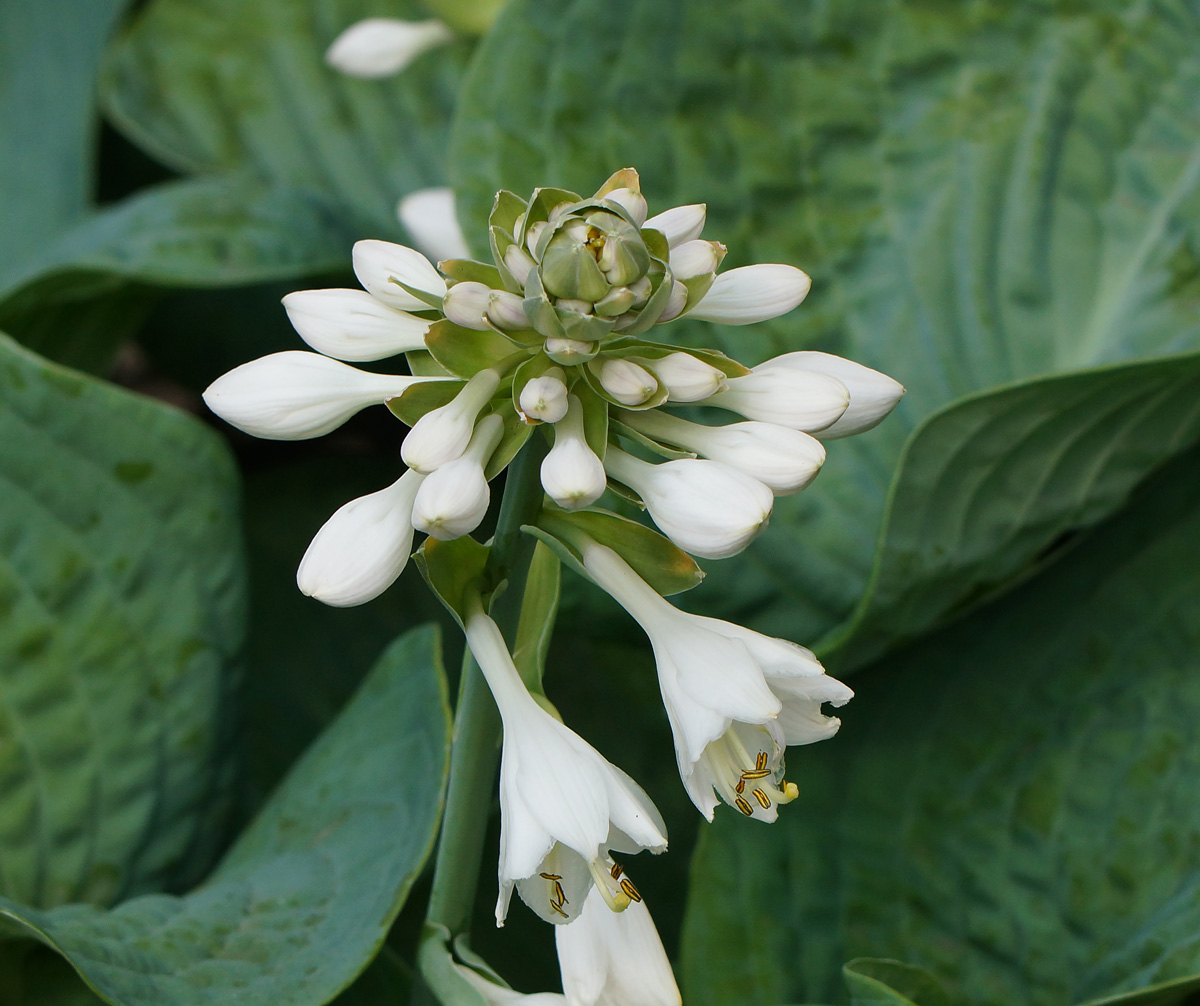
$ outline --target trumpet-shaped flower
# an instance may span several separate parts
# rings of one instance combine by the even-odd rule
[[[398,396],[414,384],[445,379],[364,372],[319,354],[301,351],[283,351],[243,364],[214,381],[202,395],[206,405],[218,416],[247,433],[266,439],[293,440],[313,438],[332,431],[366,406],[381,403]]]
[[[452,189],[445,187],[433,187],[415,191],[402,198],[397,205],[397,217],[422,253],[435,261],[469,258],[470,252],[463,234],[457,222],[455,197]]]
[[[541,483],[546,493],[563,508],[574,510],[589,505],[602,495],[608,483],[603,463],[587,443],[585,436],[582,407],[577,397],[570,394],[568,410],[565,417],[554,426],[554,446],[542,461],[540,472]]]
[[[503,422],[498,415],[486,416],[477,424],[466,448],[460,457],[441,465],[420,484],[413,503],[413,523],[415,528],[441,540],[458,538],[473,531],[485,517],[490,500],[490,491],[485,472],[485,465],[502,437]]]
[[[316,534],[304,555],[297,571],[297,583],[303,593],[332,606],[345,607],[364,603],[376,597],[389,587],[401,573],[408,560],[413,538],[412,511],[413,501],[424,476],[411,470],[390,486],[373,494],[350,501],[335,512]]]
[[[717,275],[710,289],[688,313],[688,317],[731,325],[748,325],[777,317],[792,310],[804,300],[811,286],[811,280],[804,272],[792,266],[783,264],[759,264],[734,269]]]
[[[766,369],[730,379],[725,389],[699,403],[735,412],[749,419],[767,422],[810,433],[830,426],[847,410],[850,397],[845,385],[833,377],[809,371],[781,367],[777,369]]]
[[[488,369],[479,372],[471,377],[451,402],[444,406],[431,410],[418,419],[401,445],[401,457],[408,466],[427,475],[462,455],[471,439],[476,417],[495,392],[499,384],[499,376],[496,371]]]
[[[386,77],[400,72],[422,53],[452,40],[454,36],[440,20],[413,22],[389,18],[368,18],[352,25],[343,31],[326,51],[326,62],[332,67],[349,76],[368,78]]]
[[[439,297],[445,296],[446,282],[425,256],[412,248],[389,242],[371,239],[356,242],[352,250],[352,263],[356,275],[362,285],[370,294],[389,306],[402,311],[423,311],[429,309],[429,305],[403,288],[405,286]]]
[[[747,816],[766,821],[776,820],[778,806],[795,798],[798,788],[783,779],[783,750],[786,745],[811,743],[833,735],[841,722],[821,712],[823,702],[841,706],[854,695],[843,683],[827,676],[812,652],[796,644],[764,635],[727,622],[679,611],[647,584],[612,550],[593,542],[583,549],[583,564],[592,579],[628,611],[649,636],[656,659],[660,688],[674,737],[679,770],[686,789],[696,806],[711,820],[718,797]]]
[[[751,421],[715,427],[693,423],[657,410],[621,413],[621,420],[638,431],[656,440],[681,447],[736,469],[768,486],[775,495],[791,495],[806,487],[818,473],[827,455],[822,444],[809,434],[770,423]]]
[[[824,440],[851,436],[874,428],[891,412],[905,392],[905,388],[891,377],[852,361],[830,354],[814,351],[800,351],[782,355],[766,361],[753,369],[755,374],[786,370],[820,374],[838,380],[848,390],[849,404],[845,411],[834,423],[813,434]]]
[[[772,510],[773,494],[767,486],[735,469],[715,461],[687,459],[654,464],[640,460],[615,447],[609,447],[603,462],[609,474],[639,493],[656,525],[675,543],[691,554],[708,558],[725,558],[741,552],[766,524]]]
[[[499,628],[477,605],[465,620],[466,641],[495,698],[504,725],[500,788],[501,826],[497,923],[502,926],[514,886],[527,905],[546,921],[562,924],[578,917],[590,888],[594,885],[609,908],[619,912],[642,897],[609,853],[610,849],[632,853],[645,849],[661,853],[666,847],[665,825],[651,801],[634,781],[538,704],[523,685]]]
[[[291,292],[283,298],[283,304],[293,326],[307,344],[319,352],[335,359],[356,362],[373,361],[425,348],[424,339],[431,322],[386,305],[365,291],[346,289],[321,289]]]

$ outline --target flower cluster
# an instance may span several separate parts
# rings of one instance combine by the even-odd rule
[[[535,438],[546,438],[539,475],[547,501],[537,529],[568,563],[611,595],[636,619],[651,639],[683,784],[696,806],[710,819],[719,800],[756,820],[771,821],[799,789],[784,778],[784,749],[830,737],[839,725],[822,707],[843,705],[853,694],[801,646],[677,609],[662,596],[677,589],[663,571],[736,555],[765,528],[776,497],[797,493],[812,481],[825,459],[824,442],[870,430],[895,406],[904,389],[884,374],[818,351],[794,352],[748,367],[718,352],[649,339],[649,333],[684,317],[730,325],[758,323],[793,310],[809,292],[809,277],[790,265],[756,265],[721,271],[725,245],[704,239],[705,205],[679,206],[650,217],[636,171],[624,168],[587,199],[557,187],[536,189],[528,199],[500,191],[489,219],[490,263],[455,257],[433,264],[416,250],[382,241],[359,241],[352,260],[362,289],[300,291],[283,300],[297,332],[316,352],[283,352],[246,364],[217,380],[204,395],[212,411],[252,435],[286,440],[324,435],[367,405],[382,403],[411,427],[399,452],[408,470],[389,487],[345,505],[320,529],[301,561],[297,580],[302,591],[331,605],[357,605],[382,593],[404,569],[417,530],[436,543],[471,535],[489,511],[491,481]],[[645,792],[554,716],[523,684],[499,630],[477,598],[455,610],[504,720],[498,920],[502,924],[512,889],[550,923],[569,923],[597,899],[618,912],[642,899],[612,853],[665,850],[665,827]],[[662,534],[593,506],[608,489],[643,508]],[[349,365],[406,354],[408,374],[380,374]],[[450,226],[451,248],[462,243]]]

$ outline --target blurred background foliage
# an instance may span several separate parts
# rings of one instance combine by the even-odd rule
[[[361,236],[405,241],[395,201],[425,186],[453,184],[467,238],[479,235],[495,189],[554,184],[589,192],[616,168],[636,165],[652,208],[706,201],[709,236],[730,246],[729,264],[788,261],[813,274],[813,294],[794,314],[744,330],[686,322],[668,332],[752,363],[794,348],[834,351],[896,376],[909,390],[894,416],[870,435],[835,444],[814,488],[778,505],[769,531],[744,555],[714,565],[688,605],[809,644],[859,691],[836,741],[791,753],[801,797],[772,829],[722,814],[702,830],[680,787],[647,647],[616,607],[569,575],[546,687],[570,724],[646,786],[670,824],[672,853],[637,870],[690,1004],[1181,1004],[1200,987],[1200,690],[1200,453],[1200,6],[1191,1],[869,0],[513,0],[481,39],[467,34],[385,81],[350,80],[325,67],[321,54],[341,29],[364,16],[428,17],[432,9],[406,0],[0,0],[0,330],[0,512],[0,936],[0,1004],[240,1002],[380,1006],[405,1000],[444,774],[449,687],[431,623],[443,618],[412,570],[385,596],[356,610],[329,610],[296,592],[293,571],[310,537],[335,507],[396,477],[400,431],[389,414],[366,413],[313,444],[255,442],[206,417],[198,395],[215,376],[255,356],[300,345],[277,301],[289,289],[353,284],[348,247]],[[519,908],[501,933],[486,926],[495,891],[484,882],[474,947],[520,990],[557,988],[551,933]],[[461,645],[447,630],[445,667],[456,668]]]

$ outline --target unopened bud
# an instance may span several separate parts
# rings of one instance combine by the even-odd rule
[[[675,319],[681,314],[686,305],[688,294],[686,286],[678,281],[674,281],[672,289],[666,307],[658,319],[659,323],[667,322]]]
[[[491,291],[487,306],[487,317],[497,327],[506,331],[527,329],[531,326],[523,305],[523,298],[508,291]]]
[[[480,331],[489,329],[484,317],[492,291],[485,283],[470,281],[457,283],[448,289],[443,299],[443,312],[448,319],[459,326]]]
[[[549,224],[545,221],[538,221],[530,225],[529,229],[526,235],[526,248],[531,256],[535,255],[535,251],[538,240]]]
[[[710,396],[726,386],[726,377],[723,372],[685,352],[676,352],[657,360],[643,362],[652,369],[655,376],[668,390],[669,400],[673,402],[695,402]]]
[[[593,365],[593,370],[605,391],[614,399],[623,405],[634,406],[644,403],[658,390],[658,383],[652,374],[644,368],[628,359],[610,359],[604,361],[597,366]]]
[[[528,381],[522,390],[519,399],[520,409],[527,421],[531,419],[555,424],[566,415],[568,407],[568,390],[563,378],[563,372],[557,368],[552,368],[545,373]]]
[[[475,374],[450,403],[427,413],[419,419],[402,442],[400,455],[409,467],[423,473],[431,473],[463,454],[471,440],[476,417],[497,389],[500,379],[495,371],[488,369]]]
[[[633,293],[635,298],[633,307],[642,307],[651,295],[653,291],[652,283],[648,276],[644,276],[634,283],[629,285],[628,289]]]
[[[603,464],[587,443],[585,438],[581,402],[573,395],[568,398],[569,407],[564,419],[555,426],[554,445],[541,464],[540,475],[543,488],[557,504],[566,509],[578,509],[594,502],[605,491],[607,480]]]
[[[533,259],[517,245],[513,244],[506,249],[503,256],[505,265],[515,279],[521,286],[525,285],[529,274],[535,266]]]
[[[564,366],[573,366],[589,361],[597,355],[598,347],[596,343],[557,337],[552,337],[547,339],[544,345],[545,352],[550,359]]]
[[[595,314],[607,317],[616,317],[626,312],[635,302],[636,296],[630,287],[617,287],[594,305]]]
[[[696,239],[684,243],[672,249],[670,253],[670,266],[673,277],[678,280],[684,280],[715,272],[724,257],[725,247],[719,243]]]
[[[570,298],[558,298],[555,302],[555,306],[563,310],[571,311],[578,314],[587,315],[592,313],[593,303],[585,300]]]
[[[635,224],[640,227],[645,223],[648,210],[647,201],[640,193],[628,188],[619,188],[605,194],[603,198],[618,203],[629,213]]]
[[[845,385],[835,378],[807,370],[780,368],[753,372],[749,375],[729,379],[726,388],[702,402],[735,412],[749,419],[767,422],[810,433],[823,430],[838,420],[847,409],[850,397]]]
[[[608,292],[609,284],[589,243],[587,224],[583,220],[573,219],[564,224],[550,240],[542,257],[539,268],[544,290],[554,297],[585,300],[591,303],[601,298]]]
[[[415,528],[441,540],[448,540],[468,534],[478,526],[486,514],[490,499],[490,491],[483,468],[499,442],[503,432],[503,422],[498,416],[492,415],[482,419],[476,427],[467,450],[458,458],[440,467],[422,482],[416,494],[413,507],[413,524]]]
[[[436,20],[412,22],[389,18],[370,18],[351,25],[341,33],[326,52],[325,58],[329,65],[347,75],[365,78],[385,77],[400,72],[419,55],[432,48],[450,42],[454,37],[445,24]]]

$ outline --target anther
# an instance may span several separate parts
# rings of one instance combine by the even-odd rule
[[[737,783],[735,787],[736,793],[740,795],[744,793],[746,778],[744,775]]]
[[[558,881],[562,879],[560,875],[556,875],[547,873],[540,873],[539,876],[544,879],[551,881]]]
[[[752,794],[763,809],[768,809],[771,805],[771,801],[763,790],[757,788],[752,791]]]
[[[741,776],[742,780],[753,780],[767,777],[773,773],[768,769],[762,769],[760,770],[754,770],[746,772]]]
[[[761,752],[757,755],[756,764],[756,771],[762,771],[766,769],[768,762],[768,756],[766,752]]]
[[[638,902],[642,902],[642,898],[633,883],[627,878],[621,880],[620,885],[623,892],[629,897],[631,901]]]
[[[735,802],[738,809],[747,816],[753,816],[753,810],[749,803],[742,797],[738,796]]]

